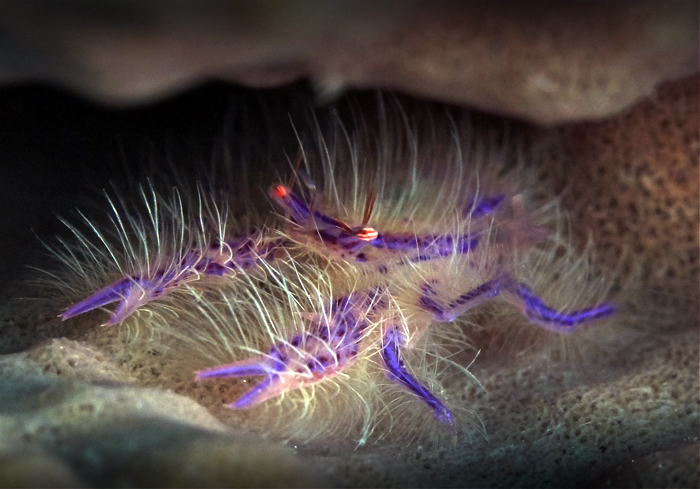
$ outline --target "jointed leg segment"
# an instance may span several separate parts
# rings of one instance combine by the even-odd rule
[[[401,356],[401,350],[405,342],[403,334],[396,328],[390,328],[384,333],[383,344],[381,352],[383,363],[387,370],[387,378],[400,384],[419,397],[421,401],[429,407],[433,412],[438,420],[454,433],[456,432],[455,423],[451,412],[441,400],[437,397],[424,385],[417,380],[406,368],[403,360]]]
[[[478,305],[503,293],[507,293],[509,297],[520,306],[525,316],[532,322],[546,329],[559,333],[569,332],[584,324],[613,315],[616,311],[615,306],[609,303],[602,303],[597,306],[582,309],[568,313],[561,312],[548,306],[527,286],[506,276],[502,276],[495,279],[488,281],[458,297],[445,305],[440,304],[437,299],[437,294],[431,283],[427,282],[421,287],[422,293],[419,299],[420,307],[433,314],[434,320],[438,322],[451,322],[465,312]]]

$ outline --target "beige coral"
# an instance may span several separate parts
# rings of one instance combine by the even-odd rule
[[[3,2],[0,29],[5,38],[0,59],[0,81],[45,80],[68,87],[104,102],[121,104],[152,101],[205,80],[222,79],[259,87],[279,85],[303,77],[316,82],[323,96],[334,96],[346,88],[385,87],[546,124],[610,116],[652,92],[659,83],[698,71],[698,3],[689,0],[624,2],[539,1],[472,2],[426,1],[396,2],[254,1],[224,2],[212,1],[87,3],[73,0],[59,4],[46,0],[34,2]]]

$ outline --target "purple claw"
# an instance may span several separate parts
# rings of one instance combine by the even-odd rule
[[[139,279],[129,281],[129,286],[125,292],[121,302],[119,303],[112,316],[106,324],[111,325],[119,324],[129,316],[135,312],[138,308],[156,297],[162,295],[163,291],[163,285],[159,282],[155,283],[145,279]]]
[[[195,381],[217,378],[233,378],[265,376],[263,380],[254,386],[241,397],[228,406],[233,409],[244,409],[249,408],[271,398],[279,395],[288,388],[279,373],[287,368],[286,363],[280,360],[280,354],[274,346],[269,355],[251,358],[228,364],[206,369],[196,372]]]
[[[431,409],[438,420],[442,423],[454,434],[456,434],[456,427],[452,414],[445,404],[431,392],[427,387],[422,384],[412,375],[408,372],[400,355],[400,349],[404,342],[403,335],[396,329],[389,329],[384,335],[384,343],[382,349],[382,355],[383,363],[389,371],[386,376],[391,380],[400,383],[413,393],[419,397],[421,401]]]
[[[124,278],[107,286],[85,299],[69,307],[64,313],[59,316],[64,320],[74,317],[123,299],[132,279],[128,278]]]
[[[229,405],[230,408],[235,409],[246,409],[254,406],[273,396],[271,393],[273,385],[279,383],[280,381],[279,375],[269,375],[262,381],[257,384],[233,403]],[[274,395],[278,395],[276,389]]]
[[[68,308],[60,317],[64,320],[74,317],[115,302],[119,303],[106,325],[114,325],[120,323],[142,305],[163,294],[164,289],[163,278],[155,282],[147,279],[132,277],[127,277],[111,284],[84,300]]]
[[[246,409],[278,395],[284,391],[284,383],[277,372],[283,370],[287,366],[283,363],[278,361],[275,357],[274,352],[268,356],[262,356],[243,360],[229,364],[209,368],[197,372],[195,379],[197,381],[215,378],[235,378],[261,376],[266,376],[263,380],[254,386],[241,397],[228,406],[233,409]]]
[[[269,368],[261,362],[251,362],[247,360],[243,361],[198,371],[195,380],[200,380],[212,378],[233,378],[266,375],[271,372]]]

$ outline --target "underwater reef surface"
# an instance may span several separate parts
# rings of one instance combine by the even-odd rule
[[[443,443],[376,443],[358,448],[347,440],[331,438],[297,446],[262,438],[221,422],[222,406],[199,405],[188,382],[163,376],[158,352],[130,349],[116,329],[75,327],[60,321],[48,304],[11,300],[24,292],[17,283],[3,287],[0,314],[0,485],[9,486],[300,486],[477,486],[698,487],[699,378],[698,285],[698,76],[664,84],[655,95],[610,120],[572,124],[558,128],[565,170],[543,168],[543,178],[555,192],[563,190],[563,206],[580,229],[590,230],[601,263],[613,268],[626,248],[640,258],[640,271],[620,270],[621,275],[638,273],[641,291],[659,302],[645,330],[615,348],[599,348],[570,363],[552,364],[549,359],[533,355],[499,358],[486,352],[470,369],[485,389],[472,387],[464,391],[464,400],[483,422],[488,438],[476,437]],[[3,261],[42,252],[39,244],[24,237],[3,242]],[[584,243],[589,234],[582,230],[578,239]],[[37,192],[46,187],[32,181]],[[2,212],[14,212],[10,204]]]

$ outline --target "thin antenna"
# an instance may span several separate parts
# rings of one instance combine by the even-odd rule
[[[365,204],[363,215],[362,225],[365,226],[369,221],[372,215],[375,206],[376,200],[377,195],[374,186],[372,186],[369,191],[367,197]]]

